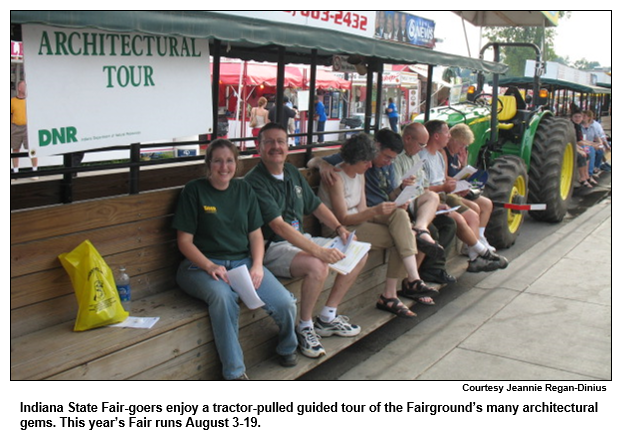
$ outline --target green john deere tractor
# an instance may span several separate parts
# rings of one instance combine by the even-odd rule
[[[487,170],[488,178],[483,192],[495,205],[486,232],[487,239],[494,246],[501,249],[509,247],[515,242],[527,211],[535,219],[548,222],[559,222],[565,216],[572,193],[576,170],[576,142],[574,128],[569,120],[555,117],[547,108],[548,98],[539,96],[539,78],[542,74],[539,48],[533,44],[513,43],[490,43],[483,47],[480,53],[482,59],[485,50],[491,46],[495,49],[495,61],[499,61],[499,45],[529,46],[535,49],[537,57],[537,63],[531,104],[527,104],[517,88],[509,86],[504,95],[498,95],[498,75],[493,76],[493,94],[481,93],[484,81],[482,74],[478,79],[478,91],[463,103],[431,109],[430,119],[444,120],[451,126],[461,123],[468,124],[475,136],[475,142],[469,146],[469,164],[474,167]]]

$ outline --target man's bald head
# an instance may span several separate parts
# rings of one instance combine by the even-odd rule
[[[404,128],[402,136],[405,151],[410,156],[415,155],[425,147],[428,141],[429,137],[428,131],[423,124],[415,122],[409,124]]]

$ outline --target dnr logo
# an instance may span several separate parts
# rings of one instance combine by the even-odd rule
[[[39,141],[39,146],[46,146],[52,144],[52,145],[63,144],[74,142],[77,142],[76,133],[77,135],[77,128],[70,126],[66,127],[56,128],[49,130],[42,129],[38,131]]]

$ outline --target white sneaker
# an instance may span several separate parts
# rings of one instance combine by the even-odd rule
[[[312,327],[307,327],[300,331],[296,330],[296,334],[298,338],[299,347],[302,354],[310,358],[318,358],[326,354],[324,349],[319,340],[319,337]]]
[[[331,322],[324,322],[318,316],[315,320],[314,324],[315,330],[320,336],[325,337],[336,335],[343,337],[352,337],[358,335],[361,331],[360,326],[351,324],[349,322],[349,318],[345,316],[339,315]]]

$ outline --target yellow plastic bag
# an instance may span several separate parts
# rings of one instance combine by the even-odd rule
[[[74,327],[74,331],[83,331],[124,321],[130,314],[123,309],[116,287],[113,274],[110,268],[89,240],[85,240],[71,252],[60,254],[58,258],[69,275],[74,289],[78,304],[78,313]]]

